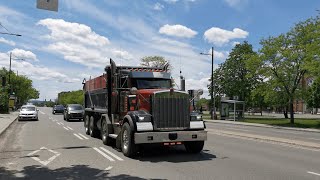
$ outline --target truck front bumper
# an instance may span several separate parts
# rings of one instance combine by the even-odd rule
[[[197,131],[182,131],[162,132],[144,132],[140,133],[136,132],[134,135],[134,140],[135,144],[157,143],[174,142],[196,141],[203,141],[207,140],[207,131],[201,130]]]

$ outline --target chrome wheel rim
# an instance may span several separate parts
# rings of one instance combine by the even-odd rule
[[[122,138],[123,144],[123,148],[126,152],[128,149],[129,143],[128,134],[127,130],[125,130],[124,129]]]

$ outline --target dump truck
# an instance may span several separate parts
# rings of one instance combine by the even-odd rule
[[[191,153],[198,153],[202,151],[204,144],[207,138],[207,134],[201,114],[192,111],[190,105],[192,100],[187,92],[173,89],[171,76],[168,70],[168,64],[162,67],[147,67],[117,66],[114,61],[110,58],[110,65],[105,66],[105,72],[100,76],[87,80],[83,79],[84,101],[85,110],[84,121],[85,132],[92,137],[100,137],[104,145],[115,145],[125,156],[130,157],[134,156],[140,148],[147,144],[176,145],[184,145],[186,150]],[[199,94],[204,93],[200,89]]]

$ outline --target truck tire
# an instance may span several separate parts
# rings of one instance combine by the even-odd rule
[[[98,137],[98,132],[95,127],[94,122],[94,117],[92,116],[90,117],[89,126],[89,133],[91,137]]]
[[[103,118],[101,125],[101,138],[104,145],[111,145],[112,140],[113,139],[109,137],[110,129],[108,127],[107,121],[104,119]]]
[[[124,155],[128,157],[133,157],[136,153],[136,145],[134,144],[133,137],[133,131],[129,124],[127,123],[126,123],[122,126],[121,135],[121,148]]]
[[[85,132],[88,136],[90,134],[89,127],[89,118],[91,118],[87,115],[86,114],[84,121]]]
[[[185,146],[187,152],[192,153],[198,153],[202,151],[204,145],[204,141],[193,141],[189,142],[184,142],[184,146]]]

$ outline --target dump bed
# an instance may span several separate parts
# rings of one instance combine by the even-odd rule
[[[105,89],[106,87],[106,75],[104,74],[102,75],[97,77],[93,79],[91,79],[85,82],[85,84],[84,88],[85,92],[90,91],[92,91],[100,89]]]

